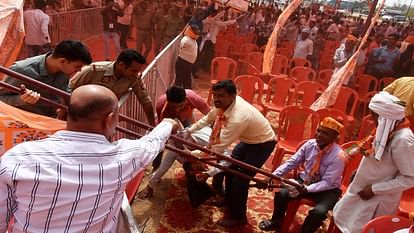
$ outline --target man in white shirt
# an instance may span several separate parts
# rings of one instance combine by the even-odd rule
[[[296,48],[295,46],[293,58],[302,58],[310,60],[313,53],[313,42],[310,38],[309,40],[309,35],[311,34],[311,30],[308,28],[303,28],[300,35],[296,43]]]
[[[105,87],[97,85],[87,85],[77,88],[72,94],[68,108],[67,130],[59,131],[45,140],[26,142],[18,145],[11,149],[2,156],[0,162],[0,228],[0,232],[6,232],[10,219],[14,217],[14,223],[11,227],[13,232],[118,232],[116,229],[124,190],[127,184],[131,180],[150,163],[163,148],[172,131],[177,125],[172,119],[166,119],[157,126],[152,132],[138,140],[122,139],[112,144],[109,140],[112,136],[118,123],[118,100],[114,93]]]
[[[236,86],[232,80],[222,80],[213,85],[212,89],[215,107],[209,113],[188,129],[188,133],[192,133],[210,124],[214,123],[212,135],[216,135],[216,129],[218,128],[216,143],[212,145],[212,150],[219,153],[223,154],[230,145],[237,140],[241,140],[232,151],[231,157],[243,162],[259,168],[263,165],[274,149],[276,142],[274,132],[268,120],[253,106],[237,95]],[[249,185],[249,180],[236,176],[226,174],[225,195],[225,204],[228,204],[229,215],[216,223],[222,226],[230,227],[247,224],[247,219],[246,215],[247,209],[246,205],[247,201]],[[213,176],[221,172],[219,168],[214,168],[206,173],[202,173],[199,177],[199,181],[205,181],[209,176]],[[249,176],[254,177],[256,173],[233,164],[230,168],[245,174]],[[224,166],[230,166],[230,164],[225,162],[218,162]],[[215,125],[220,123],[221,127]]]
[[[28,51],[28,56],[31,57],[43,54],[51,50],[49,47],[51,41],[49,36],[48,27],[50,19],[48,15],[44,13],[43,9],[47,6],[44,1],[36,0],[34,6],[35,4],[35,9],[27,10],[24,13],[25,30],[26,32],[25,41]]]

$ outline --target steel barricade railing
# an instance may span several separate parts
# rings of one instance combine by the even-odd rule
[[[49,29],[51,41],[52,44],[57,44],[63,40],[72,39],[81,40],[81,41],[101,34],[103,30],[103,25],[101,13],[102,7],[98,7],[94,8],[84,9],[66,12],[62,12],[55,14],[51,14],[50,17]]]

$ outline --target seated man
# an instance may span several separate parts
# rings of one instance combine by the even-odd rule
[[[195,118],[193,112],[194,109],[198,109],[204,115],[210,111],[210,108],[204,99],[191,90],[176,86],[173,86],[166,91],[166,94],[161,96],[157,102],[156,109],[159,121],[165,118],[169,118],[178,119],[184,127],[190,126],[195,122]],[[152,175],[148,185],[144,190],[139,193],[139,198],[148,198],[153,196],[153,189],[172,165],[177,158],[179,158],[181,163],[183,160],[177,153],[167,150],[163,156],[158,156],[157,159],[162,159],[160,164]],[[203,146],[207,145],[211,131],[211,127],[205,127],[200,130],[193,133],[192,136],[195,142]]]
[[[279,192],[275,194],[274,203],[274,211],[271,219],[260,222],[259,227],[263,231],[280,230],[283,220],[285,214],[290,200],[304,197],[313,199],[316,204],[314,208],[310,210],[301,228],[301,232],[308,233],[313,233],[321,226],[324,219],[326,219],[326,213],[333,208],[341,195],[341,191],[340,187],[344,168],[344,163],[338,155],[343,151],[339,145],[335,143],[343,127],[341,124],[332,118],[326,117],[320,124],[317,130],[316,138],[308,141],[285,163],[276,169],[273,174],[279,176],[283,176],[292,170],[299,168],[300,164],[304,164],[305,169],[298,174],[297,182],[303,186],[299,189],[289,185],[287,188],[282,188]]]
[[[120,232],[116,230],[124,190],[129,181],[149,164],[163,148],[173,129],[177,127],[175,121],[168,119],[163,120],[152,132],[138,140],[122,139],[116,142],[111,143],[108,139],[112,137],[118,124],[118,99],[109,89],[98,85],[85,85],[74,91],[70,99],[68,110],[67,130],[60,131],[48,138],[40,141],[25,142],[17,145],[4,154],[0,161],[0,226],[0,232],[6,232],[10,219],[14,218],[13,232]]]
[[[136,51],[131,49],[128,49],[121,52],[115,62],[97,62],[86,67],[80,72],[75,75],[70,81],[68,89],[71,91],[83,85],[90,84],[95,84],[104,86],[112,90],[119,99],[128,92],[129,88],[132,88],[139,102],[142,106],[148,121],[153,127],[155,124],[155,119],[152,101],[148,94],[146,89],[140,76],[140,73],[146,61],[144,57]]]
[[[31,57],[21,61],[18,61],[9,68],[14,71],[59,89],[66,91],[69,79],[73,74],[81,70],[82,66],[92,63],[92,58],[90,53],[86,47],[80,42],[76,41],[67,40],[59,43],[52,53]],[[31,85],[26,85],[27,88],[24,93],[19,95],[4,88],[0,88],[0,100],[8,104],[26,111],[52,117],[57,117],[57,109],[48,105],[42,103],[36,104],[41,96],[53,100],[58,101],[57,97],[41,89]],[[6,77],[4,81],[7,83],[17,87],[21,87],[21,81],[11,77]]]

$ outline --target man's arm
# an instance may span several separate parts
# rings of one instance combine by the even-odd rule
[[[211,111],[197,122],[195,123],[188,129],[189,133],[192,133],[210,124],[213,124],[215,120],[215,118],[217,114],[217,109],[212,109]]]
[[[203,98],[194,92],[190,90],[187,95],[188,100],[190,101],[193,106],[194,107],[200,111],[203,115],[207,115],[210,112],[211,108]]]
[[[26,103],[22,101],[19,94],[12,92],[11,92],[4,88],[1,88],[0,91],[0,101],[2,101],[7,104],[10,105],[18,107],[21,106],[26,105]],[[4,83],[5,82],[16,87],[19,87],[21,83],[20,82],[20,81],[14,78],[8,76],[4,79]]]
[[[144,111],[146,115],[148,121],[150,125],[155,126],[155,118],[153,104],[151,98],[150,98],[146,89],[141,79],[141,77],[137,77],[137,79],[135,83],[134,83],[132,87],[136,96],[137,96],[139,102],[143,108]]]
[[[278,167],[273,173],[274,175],[279,176],[283,176],[287,173],[293,169],[298,168],[300,164],[304,163],[305,159],[305,155],[307,147],[310,145],[310,141],[308,141],[287,161],[283,164]]]
[[[41,23],[41,29],[43,33],[44,36],[45,34],[45,38],[49,43],[50,41],[48,27],[49,26],[50,18],[48,15],[45,15],[45,16]]]
[[[86,67],[82,68],[82,70],[74,75],[69,81],[67,91],[70,93],[74,90],[80,86],[85,85],[91,83],[92,77],[93,67],[91,66]]]
[[[342,51],[341,49],[337,49],[335,52],[334,59],[334,66],[340,68],[338,67],[342,67],[345,64],[347,60],[346,57],[342,59],[341,60],[341,56],[340,56]]]

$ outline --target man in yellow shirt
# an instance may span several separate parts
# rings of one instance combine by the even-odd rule
[[[192,133],[210,124],[217,124],[221,125],[217,138],[211,137],[209,144],[212,144],[212,150],[222,154],[234,142],[238,140],[241,141],[232,149],[231,157],[243,162],[259,168],[263,165],[274,149],[276,142],[274,132],[268,120],[253,106],[237,95],[236,86],[232,80],[222,80],[213,85],[212,89],[213,91],[214,107],[209,113],[188,129],[188,133]],[[226,174],[225,195],[225,204],[228,205],[229,216],[217,222],[217,224],[226,227],[230,227],[247,224],[246,212],[247,208],[246,206],[249,186],[249,180],[236,176],[230,174]],[[221,165],[226,166],[245,174],[249,176],[254,177],[256,173],[222,161],[219,161]],[[199,180],[203,181],[210,177],[222,172],[218,167],[200,175]],[[215,134],[216,125],[214,125],[212,135]]]
[[[389,85],[383,89],[385,91],[395,96],[402,101],[406,102],[406,108],[405,112],[406,116],[410,121],[411,125],[410,127],[414,132],[414,77],[401,77],[393,82]]]

